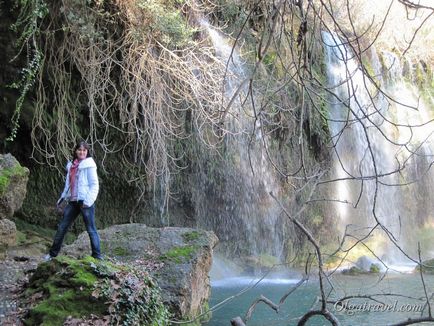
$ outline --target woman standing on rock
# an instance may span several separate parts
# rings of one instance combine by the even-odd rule
[[[98,195],[99,187],[96,164],[90,154],[90,150],[89,146],[86,142],[82,141],[75,146],[73,153],[73,160],[67,164],[67,174],[64,189],[57,203],[58,207],[65,199],[68,203],[63,212],[63,217],[59,225],[50,250],[44,259],[48,261],[57,256],[61,248],[65,234],[67,233],[68,229],[80,213],[82,214],[90,240],[92,252],[92,256],[97,259],[101,259],[100,246],[100,239],[96,228],[94,215],[95,209],[95,201]]]

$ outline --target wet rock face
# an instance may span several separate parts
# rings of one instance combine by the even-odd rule
[[[115,225],[100,231],[103,255],[115,257],[123,261],[138,264],[148,265],[151,272],[161,289],[163,300],[176,319],[190,319],[201,314],[207,306],[210,293],[209,273],[212,263],[212,251],[218,240],[213,232],[187,228],[170,227],[162,228],[150,228],[143,224],[127,224],[123,225]],[[65,247],[64,253],[79,257],[90,253],[90,243],[87,233],[82,233],[73,245]]]

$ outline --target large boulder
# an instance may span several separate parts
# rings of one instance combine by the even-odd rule
[[[16,243],[17,233],[15,223],[8,219],[13,216],[14,212],[20,208],[26,195],[26,190],[29,173],[28,169],[21,166],[17,160],[10,154],[0,154],[0,259],[4,259],[6,255],[6,249]]]
[[[26,195],[27,183],[29,174],[29,170],[26,168],[21,166],[17,160],[10,154],[0,154],[0,219],[11,218],[15,212],[20,208]]]
[[[151,272],[162,290],[163,300],[176,319],[187,320],[201,315],[207,307],[210,293],[210,286],[209,273],[212,263],[212,251],[218,240],[213,232],[187,228],[172,227],[160,228],[152,228],[142,224],[126,224],[122,225],[115,225],[103,230],[99,231],[104,255],[115,257],[125,262],[138,263],[150,266]],[[64,248],[64,253],[77,257],[82,257],[90,252],[90,244],[88,236],[84,231],[73,244]],[[196,320],[196,324],[200,324],[200,320]]]

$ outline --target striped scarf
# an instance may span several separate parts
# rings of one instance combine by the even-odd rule
[[[75,159],[72,164],[70,168],[70,173],[69,177],[71,193],[72,196],[76,196],[76,188],[75,190],[76,184],[75,186],[76,180],[76,176],[78,171],[78,167],[80,162],[78,159]]]

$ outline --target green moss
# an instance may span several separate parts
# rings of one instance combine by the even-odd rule
[[[0,175],[0,195],[4,193],[4,192],[7,188],[9,184],[10,180],[7,176],[3,175]]]
[[[200,238],[200,233],[197,231],[190,231],[192,232],[187,232],[183,234],[182,233],[183,240],[189,242],[194,241]]]
[[[163,261],[167,260],[172,261],[176,263],[181,263],[188,259],[191,259],[194,252],[196,248],[193,246],[181,246],[179,247],[175,247],[170,250],[166,253],[160,256],[160,260],[164,260]]]
[[[43,293],[44,299],[31,309],[28,316],[25,321],[25,325],[62,325],[65,319],[69,316],[79,318],[93,314],[101,317],[107,310],[103,300],[98,300],[91,295],[97,278],[92,270],[89,259],[77,260],[63,256],[61,256],[50,262],[41,264],[30,280],[29,289],[25,295],[30,295],[34,293]]]
[[[20,178],[28,175],[29,174],[29,170],[28,169],[18,164],[10,168],[7,168],[0,170],[0,195],[2,195],[9,185],[11,180],[14,178]]]
[[[380,267],[376,264],[371,264],[370,269],[370,273],[380,273]]]
[[[60,256],[49,262],[40,264],[30,279],[29,286],[24,295],[32,304],[25,321],[25,325],[62,325],[65,319],[69,316],[77,318],[85,318],[90,315],[110,317],[111,324],[134,325],[144,324],[149,325],[167,325],[168,313],[162,303],[158,288],[147,273],[136,269],[132,266],[124,265],[107,261],[99,261],[89,256],[79,260],[64,256]]]
[[[32,312],[35,316],[40,316],[42,320],[42,325],[61,325],[68,316],[80,317],[92,314],[97,315],[102,315],[106,310],[102,302],[96,302],[96,300],[89,300],[91,297],[91,293],[87,290],[82,291],[74,289],[70,289],[65,291],[58,290],[54,287],[52,288],[57,290],[50,294],[50,299],[43,302],[35,307]],[[25,323],[29,325],[34,325],[33,322],[28,323],[30,320]]]
[[[376,74],[371,62],[373,61],[369,58],[370,57],[364,56],[362,58],[362,67],[364,70],[365,75],[369,75],[375,82],[377,84],[381,83],[380,82],[378,79],[378,78],[377,74]]]

